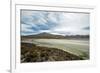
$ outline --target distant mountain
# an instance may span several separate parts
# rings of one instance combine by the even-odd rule
[[[75,38],[79,39],[80,37],[80,39],[83,38],[81,39],[85,38],[89,38],[89,35],[69,35],[71,36],[66,35],[65,38]]]
[[[41,33],[39,34],[33,35],[23,36],[20,37],[24,38],[38,38],[43,39],[41,38],[54,39],[60,39],[73,38],[89,38],[89,35],[68,35],[64,36],[62,35],[58,35],[47,33]]]
[[[47,39],[52,38],[63,38],[65,36],[60,35],[56,35],[48,33],[41,33],[39,34],[33,35],[23,36],[21,37],[28,38],[49,38]]]

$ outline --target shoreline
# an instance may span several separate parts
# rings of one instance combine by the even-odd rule
[[[42,62],[57,61],[64,61],[79,60],[84,60],[84,59],[78,56],[74,55],[70,53],[57,48],[52,48],[41,46],[37,46],[36,44],[28,43],[21,43],[21,63],[36,62]]]

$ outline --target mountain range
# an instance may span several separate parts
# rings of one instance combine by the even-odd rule
[[[68,35],[62,36],[64,35],[58,35],[47,33],[41,33],[39,34],[33,35],[21,36],[21,38],[39,38],[43,39],[41,38],[54,39],[60,39],[73,38],[89,38],[89,35]]]

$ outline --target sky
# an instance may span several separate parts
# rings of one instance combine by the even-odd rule
[[[46,33],[48,33],[58,35],[65,35],[63,36],[68,35],[89,35],[90,26],[89,23],[89,14],[87,13],[76,13],[72,12],[74,13],[70,12],[58,12],[48,11],[44,11],[28,10],[21,10],[21,17],[20,21],[21,27],[21,35],[33,35],[45,32]]]

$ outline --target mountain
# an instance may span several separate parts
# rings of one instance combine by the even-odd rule
[[[47,33],[39,33],[41,34],[31,35],[25,36],[21,36],[21,38],[35,38],[39,39],[37,38],[43,39],[41,38],[54,39],[63,39],[70,38],[68,39],[77,38],[89,38],[89,35],[68,35],[64,36],[62,35],[58,35]]]
[[[49,38],[47,39],[53,38],[57,38],[55,39],[59,38],[63,38],[65,36],[60,35],[56,35],[48,33],[42,33],[34,35],[22,36],[24,38]]]
[[[71,36],[66,35],[65,38],[70,38],[81,39],[81,38],[84,39],[85,38],[86,39],[87,38],[88,40],[89,36],[90,35],[69,35]]]

